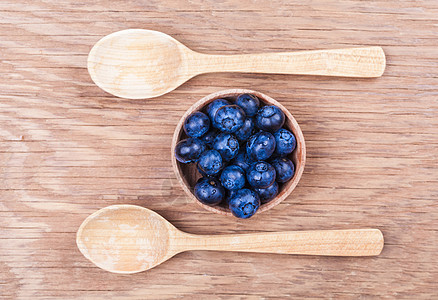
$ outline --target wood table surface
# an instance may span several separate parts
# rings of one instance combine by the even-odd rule
[[[145,299],[178,298],[198,299],[319,298],[367,298],[438,299],[438,60],[438,4],[436,0],[412,1],[340,1],[336,0],[308,1],[212,1],[144,0],[92,1],[2,0],[0,4],[0,299]],[[207,94],[228,88],[246,88],[258,90],[278,100],[290,110],[302,128],[307,144],[307,164],[302,178],[295,191],[277,207],[246,221],[207,212],[187,198],[172,172],[170,144],[175,127],[184,112],[196,101]],[[127,28],[143,28],[166,32],[198,52],[227,54],[339,48],[372,45],[381,45],[387,56],[387,68],[382,78],[372,79],[329,78],[309,76],[239,74],[209,74],[196,77],[171,93],[149,100],[125,100],[109,95],[92,83],[86,68],[87,53],[103,35]],[[181,229],[195,234],[216,234],[290,230],[380,228],[385,236],[385,248],[379,257],[351,258],[209,252],[196,251],[183,253],[149,271],[132,275],[118,275],[103,271],[84,258],[75,245],[75,233],[82,221],[95,210],[113,204],[136,204],[155,210]]]

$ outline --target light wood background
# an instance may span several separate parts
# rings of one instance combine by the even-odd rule
[[[0,299],[69,299],[73,298],[118,299],[172,298],[176,297],[213,299],[302,298],[307,297],[429,299],[438,298],[438,22],[438,4],[437,0],[413,1],[248,1],[176,1],[141,0],[123,1],[25,1],[2,0],[0,8]],[[170,159],[171,137],[180,116],[196,101],[209,93],[228,88],[256,89],[277,99],[289,109],[300,124],[307,142],[307,166],[297,189],[281,205],[250,220],[242,221],[210,213],[188,200],[173,174]],[[92,83],[86,69],[87,54],[94,43],[106,34],[126,28],[144,28],[162,31],[173,36],[193,49],[205,53],[244,53],[335,48],[366,45],[382,45],[387,55],[387,68],[383,77],[376,79],[352,79],[278,75],[212,74],[196,77],[173,92],[152,100],[123,100],[105,93]],[[75,232],[85,217],[96,210],[110,204],[138,204],[157,211],[182,230],[198,234],[376,227],[383,231],[386,243],[382,255],[374,258],[345,258],[209,252],[185,252],[154,269],[134,275],[115,275],[97,268],[82,256],[75,245]]]

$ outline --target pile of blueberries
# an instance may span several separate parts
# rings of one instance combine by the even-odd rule
[[[216,99],[208,105],[205,113],[199,111],[191,114],[186,118],[183,128],[188,138],[180,141],[175,147],[175,158],[182,163],[196,163],[198,171],[204,176],[197,181],[194,189],[194,193],[197,199],[203,203],[212,206],[224,202],[229,208],[234,216],[241,218],[249,218],[257,211],[260,205],[268,202],[276,197],[279,191],[279,185],[288,181],[294,176],[295,170],[293,162],[286,157],[296,148],[296,139],[293,133],[282,127],[285,121],[285,116],[279,107],[264,105],[256,96],[249,94],[240,94],[234,103],[224,99]]]

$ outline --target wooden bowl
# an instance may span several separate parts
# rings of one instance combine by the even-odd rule
[[[284,127],[291,131],[295,135],[297,142],[296,149],[287,157],[293,161],[295,168],[295,173],[293,178],[289,181],[280,185],[279,193],[274,199],[267,203],[261,205],[257,213],[263,212],[277,205],[285,199],[294,189],[298,183],[303,173],[306,157],[306,152],[304,136],[298,124],[290,112],[281,104],[272,98],[262,93],[251,90],[241,89],[231,89],[214,93],[206,96],[197,102],[189,108],[179,121],[174,134],[171,147],[172,151],[171,159],[174,171],[178,180],[189,197],[204,208],[209,211],[224,215],[232,216],[230,210],[225,205],[211,206],[206,205],[197,200],[193,193],[193,189],[197,181],[201,176],[197,170],[196,164],[183,164],[177,161],[174,155],[174,150],[177,143],[181,140],[187,138],[183,128],[184,120],[192,113],[196,111],[201,111],[205,112],[206,107],[213,101],[220,98],[230,99],[234,101],[240,94],[249,93],[254,95],[259,98],[262,103],[266,105],[276,105],[284,112],[286,119]]]

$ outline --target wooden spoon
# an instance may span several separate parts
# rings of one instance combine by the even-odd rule
[[[380,77],[385,70],[385,56],[381,47],[370,47],[330,50],[234,55],[209,55],[196,52],[188,48],[170,36],[158,31],[135,29],[130,29],[113,33],[106,36],[97,42],[90,52],[88,58],[88,70],[94,82],[104,90],[116,96],[133,99],[150,98],[160,96],[173,90],[191,78],[201,73],[216,72],[244,72],[317,75],[358,77]]]
[[[134,273],[144,271],[154,267],[180,252],[191,250],[206,250],[229,251],[275,253],[335,256],[374,256],[381,253],[383,246],[383,236],[379,229],[371,229],[281,232],[267,232],[244,234],[214,235],[196,235],[183,232],[179,230],[158,214],[148,209],[133,205],[114,205],[102,209],[89,216],[81,225],[77,233],[77,245],[83,255],[99,267],[105,270],[116,273]]]

